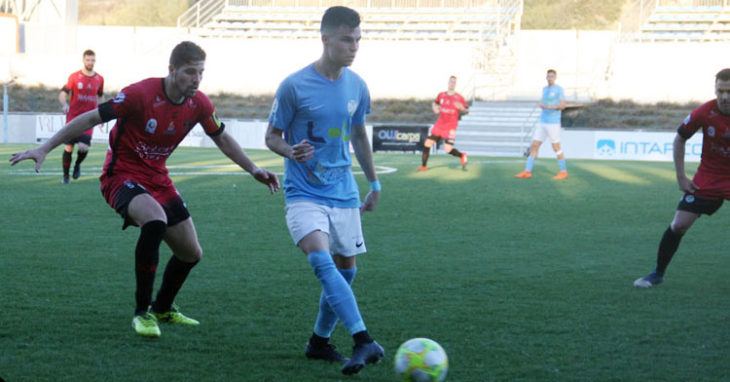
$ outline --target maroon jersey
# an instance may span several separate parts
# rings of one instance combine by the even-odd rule
[[[449,95],[448,92],[440,92],[434,102],[440,106],[440,110],[439,117],[433,127],[431,134],[450,139],[454,139],[458,123],[460,113],[456,106],[457,102],[466,108],[466,102],[460,94],[456,93]]]
[[[92,76],[85,75],[82,70],[70,74],[67,82],[62,89],[65,92],[69,93],[69,110],[66,116],[67,123],[79,115],[96,108],[98,97],[103,96],[103,89],[104,81],[102,76],[96,73]],[[92,135],[93,129],[89,129],[84,132],[85,135]]]
[[[701,129],[703,135],[702,154],[698,172],[726,177],[730,176],[730,116],[721,114],[717,106],[717,100],[712,100],[698,107],[690,113],[678,129],[678,134],[687,140],[696,132]]]
[[[206,95],[199,91],[191,98],[185,98],[181,104],[175,104],[170,101],[164,91],[163,78],[149,78],[126,87],[113,99],[99,106],[99,111],[103,121],[117,120],[109,135],[109,146],[102,176],[111,176],[118,172],[135,174],[135,176],[152,182],[167,181],[167,169],[165,164],[168,157],[189,132],[197,123],[201,124],[206,134],[213,136],[223,133],[224,125],[215,117],[214,107]]]

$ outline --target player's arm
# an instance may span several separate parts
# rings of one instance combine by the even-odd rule
[[[283,137],[283,130],[277,128],[271,123],[269,123],[265,136],[265,145],[272,151],[283,157],[300,162],[305,162],[311,160],[314,154],[314,146],[312,145],[305,139],[295,145],[291,145],[286,142]]]
[[[69,105],[67,101],[67,97],[69,93],[65,86],[59,93],[58,98],[58,100],[61,105],[64,114],[67,114],[69,110]]]
[[[102,122],[102,119],[98,109],[93,109],[76,117],[55,134],[46,142],[36,148],[19,153],[14,153],[10,160],[12,166],[23,160],[30,159],[36,161],[36,172],[38,172],[47,154],[56,147],[66,141],[78,136],[86,130]]]
[[[259,168],[246,154],[234,138],[225,131],[223,131],[219,134],[209,136],[222,152],[235,163],[250,174],[257,180],[267,186],[272,194],[279,189],[279,182],[277,176],[273,173],[267,170]]]
[[[461,101],[462,102],[457,102],[455,105],[457,109],[460,113],[461,115],[465,115],[469,113],[469,109],[468,105],[464,99],[462,98],[464,97],[460,97]]]
[[[687,193],[693,193],[699,189],[699,188],[691,179],[686,176],[685,167],[685,146],[687,139],[679,133],[675,136],[673,144],[673,158],[678,185],[680,190]]]
[[[371,211],[375,209],[381,192],[380,184],[374,166],[370,142],[364,125],[352,125],[351,142],[358,162],[370,184],[370,191],[366,196],[364,203],[360,208],[361,212],[367,211]]]

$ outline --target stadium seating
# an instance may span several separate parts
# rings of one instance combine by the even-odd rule
[[[666,41],[717,41],[730,40],[730,4],[722,0],[701,1],[701,5],[692,5],[696,2],[677,2],[681,5],[662,5],[670,2],[660,1],[640,27],[639,32],[634,36],[634,40],[659,42]]]
[[[457,133],[456,146],[462,151],[475,155],[515,157],[522,156],[531,143],[532,131],[540,115],[540,110],[537,102],[501,101],[484,102],[480,101],[472,103],[469,113],[461,118]]]
[[[432,40],[455,41],[483,41],[496,37],[500,28],[512,29],[519,28],[519,20],[522,12],[520,1],[474,0],[464,1],[438,2],[438,6],[421,5],[417,2],[386,2],[387,6],[374,1],[363,3],[368,5],[358,9],[363,19],[362,28],[363,39],[384,40]],[[305,6],[318,1],[271,1],[252,1],[245,5],[237,5],[232,0],[197,31],[200,35],[206,37],[269,38],[290,38],[303,39],[319,37],[319,24],[324,8],[319,6]]]

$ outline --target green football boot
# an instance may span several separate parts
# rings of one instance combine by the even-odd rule
[[[191,325],[200,325],[199,321],[192,318],[186,316],[179,312],[177,306],[173,304],[169,311],[163,313],[151,312],[157,320],[162,323],[178,324]]]
[[[152,314],[148,313],[143,314],[134,316],[132,325],[138,335],[148,337],[160,337],[161,333],[158,324],[157,319]]]

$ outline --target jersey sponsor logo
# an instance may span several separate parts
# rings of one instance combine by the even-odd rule
[[[353,99],[351,101],[350,99],[347,105],[347,108],[349,116],[352,117],[357,109],[357,101]]]
[[[97,101],[97,97],[96,95],[92,95],[78,94],[77,99],[78,101],[87,102],[92,102],[96,103]]]
[[[150,146],[143,142],[138,142],[135,148],[135,150],[141,159],[150,160],[162,160],[168,157],[176,146]]]
[[[158,124],[156,119],[152,118],[153,119],[148,120],[145,127],[145,131],[146,131],[151,134],[155,133],[156,129]]]
[[[114,97],[113,102],[116,103],[121,103],[125,101],[126,97],[126,95],[125,94],[120,92]]]
[[[168,135],[175,135],[176,133],[175,129],[175,125],[174,121],[171,121],[167,128],[164,132],[163,134]]]

